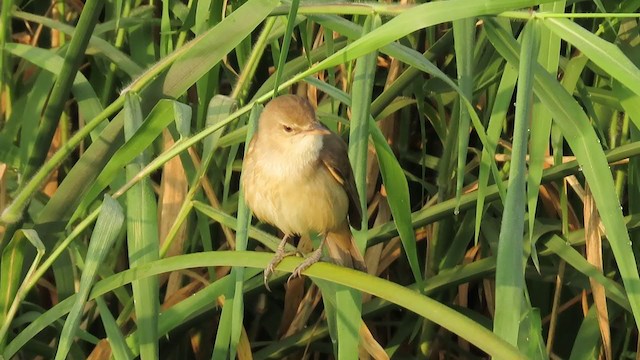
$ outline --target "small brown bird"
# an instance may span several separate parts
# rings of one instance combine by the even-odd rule
[[[317,120],[313,107],[306,99],[291,95],[284,95],[274,99],[267,104],[259,119],[258,128],[250,144],[244,163],[242,181],[246,203],[257,218],[278,228],[285,234],[272,260],[264,272],[265,285],[279,262],[286,256],[284,249],[288,238],[295,235],[305,235],[314,232],[324,236],[320,245],[293,273],[289,279],[299,276],[302,271],[321,259],[323,244],[327,244],[330,256],[338,264],[362,270],[366,269],[363,257],[354,243],[349,225],[360,229],[362,213],[351,166],[349,162],[346,143],[337,135],[326,128]]]

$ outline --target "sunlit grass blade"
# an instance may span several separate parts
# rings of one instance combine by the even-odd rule
[[[367,178],[366,180],[369,137],[369,121],[372,92],[375,78],[377,52],[374,51],[361,57],[356,60],[351,91],[351,117],[349,131],[349,159],[353,169],[356,187],[359,195],[360,206],[362,210],[361,231],[354,231],[353,235],[360,252],[364,254],[366,247],[366,231],[368,227],[367,204]],[[337,334],[331,334],[337,342],[337,358],[354,359],[358,357],[359,327],[354,325],[360,323],[362,297],[360,293],[340,286],[323,286],[322,290],[325,297],[329,291],[335,291],[335,305],[328,315],[334,317],[337,330]],[[380,26],[381,20],[378,15],[367,16],[363,27],[362,34],[366,34]],[[328,299],[324,299],[325,305]]]
[[[280,85],[280,81],[282,77],[284,65],[286,62],[287,57],[289,53],[289,49],[292,37],[293,30],[296,22],[296,17],[300,0],[292,0],[290,4],[289,11],[287,18],[287,24],[283,39],[283,43],[278,60],[276,71],[276,75],[275,79],[273,97],[276,97],[278,94],[278,86]]]
[[[534,73],[534,64],[537,58],[538,34],[535,21],[529,21],[525,26],[520,56],[523,60],[519,64],[513,144],[508,186],[504,212],[500,229],[497,257],[496,280],[496,306],[494,322],[494,332],[499,336],[514,345],[518,345],[518,335],[524,291],[523,237],[525,208],[526,158],[529,131],[528,126],[532,105],[532,84]]]
[[[94,230],[85,262],[85,268],[81,276],[79,292],[74,300],[73,305],[66,320],[60,337],[60,341],[56,353],[56,360],[61,359],[65,359],[70,349],[82,317],[84,308],[99,267],[110,250],[120,232],[124,219],[124,215],[119,204],[108,196],[105,196],[99,217]]]
[[[232,314],[230,318],[230,358],[235,358],[243,327],[244,306],[243,287],[244,289],[245,267],[234,267],[231,272],[231,276],[235,279],[232,299],[233,303]],[[238,203],[236,243],[235,251],[246,251],[248,242],[248,231],[251,221],[251,212],[244,200],[244,192],[241,191],[239,196]],[[251,112],[247,126],[248,128],[245,142],[247,145],[245,148],[245,154],[256,130],[261,110],[258,106],[254,106]]]
[[[423,280],[417,253],[415,235],[411,223],[411,210],[409,204],[410,197],[409,190],[406,178],[403,173],[402,168],[398,162],[380,130],[372,122],[370,123],[372,140],[375,147],[384,185],[389,189],[388,200],[392,213],[394,222],[401,238],[406,255],[414,277],[415,281],[419,283]]]
[[[396,303],[401,302],[402,306],[423,316],[466,338],[484,351],[489,351],[492,356],[503,356],[504,358],[515,359],[523,358],[521,354],[501,340],[491,334],[487,329],[445,306],[409,289],[363,273],[338,267],[334,265],[323,263],[319,263],[309,268],[305,273],[309,276],[315,277],[363,291]],[[282,261],[278,269],[288,271],[292,271],[296,265],[301,261],[290,257]],[[248,260],[260,256],[262,265],[265,265],[269,258],[260,254],[245,255],[238,258]],[[225,257],[225,261],[233,260]]]
[[[222,309],[219,322],[215,336],[215,341],[211,359],[226,359],[230,358],[231,346],[231,338],[234,300],[234,294],[233,294],[235,282],[229,282],[225,291],[224,289],[223,298]],[[240,293],[235,296],[242,296]]]
[[[475,21],[473,17],[460,20],[453,21],[453,29],[458,81],[458,85],[461,91],[461,95],[472,101],[473,95],[474,59],[473,53],[475,34]],[[457,152],[456,187],[455,193],[458,200],[461,194],[464,183],[465,168],[467,161],[467,156],[469,139],[470,121],[469,109],[465,106],[461,106],[458,119]]]
[[[369,117],[373,84],[375,76],[376,60],[377,52],[374,51],[358,59],[355,66],[351,95],[351,105],[352,113],[349,130],[349,158],[354,171],[354,176],[360,199],[360,206],[363,211],[362,228],[366,230],[368,221],[365,209],[367,208],[366,189],[366,167],[368,150],[367,149],[369,137]],[[365,35],[380,26],[380,17],[370,17],[366,19],[362,34]],[[360,237],[356,233],[356,239],[361,251],[364,249],[364,244],[360,241]]]
[[[134,186],[126,193],[127,233],[127,240],[130,268],[159,259],[159,243],[157,209],[155,196],[149,179],[145,179]],[[138,332],[138,341],[141,359],[156,359],[159,355],[157,330],[159,307],[159,286],[157,277],[148,277],[133,282],[132,285]],[[125,140],[130,140],[138,133],[143,124],[143,117],[139,100],[136,94],[127,94],[124,110],[125,115],[124,126]],[[148,161],[149,152],[141,148],[132,162],[126,166],[126,178],[132,178]]]
[[[529,162],[527,184],[527,204],[529,216],[529,233],[533,235],[533,227],[535,222],[538,200],[539,190],[543,167],[545,167],[544,158],[547,154],[549,149],[549,139],[551,131],[552,115],[546,107],[543,106],[537,98],[534,102],[531,123],[531,136],[529,150],[530,157]],[[560,38],[544,27],[540,27],[540,49],[538,55],[538,61],[543,68],[553,76],[557,75],[560,53]],[[540,6],[540,12],[549,12],[560,13],[564,12],[565,5],[566,1],[555,1],[557,2],[544,4]],[[531,256],[535,265],[539,268],[535,247],[535,243],[531,243]]]

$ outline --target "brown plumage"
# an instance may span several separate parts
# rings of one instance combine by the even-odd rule
[[[256,134],[250,144],[244,163],[242,181],[246,202],[258,219],[278,227],[285,235],[273,260],[265,271],[265,284],[273,269],[282,259],[287,238],[293,235],[306,235],[314,231],[324,235],[321,247],[312,253],[293,273],[293,277],[320,259],[322,245],[326,242],[332,259],[342,265],[365,270],[364,260],[353,241],[349,224],[360,229],[362,214],[360,203],[347,153],[347,145],[341,138],[323,126],[316,118],[314,109],[307,100],[297,96],[285,95],[276,98],[268,103],[260,117]]]

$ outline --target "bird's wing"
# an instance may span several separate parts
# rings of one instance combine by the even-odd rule
[[[350,225],[359,230],[362,222],[362,210],[360,204],[359,196],[356,187],[353,172],[349,161],[347,145],[338,135],[331,133],[323,137],[323,147],[319,156],[322,163],[329,171],[336,181],[342,185],[348,196],[349,202],[349,207],[348,214]]]

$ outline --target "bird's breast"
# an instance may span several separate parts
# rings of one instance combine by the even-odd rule
[[[245,160],[245,167],[243,171],[243,185],[246,202],[253,212],[260,220],[271,224],[277,227],[286,234],[306,234],[310,232],[325,233],[338,227],[345,221],[348,209],[348,199],[345,191],[324,166],[317,158],[313,161],[301,162],[293,158],[272,158],[268,159],[260,156],[251,156]]]

